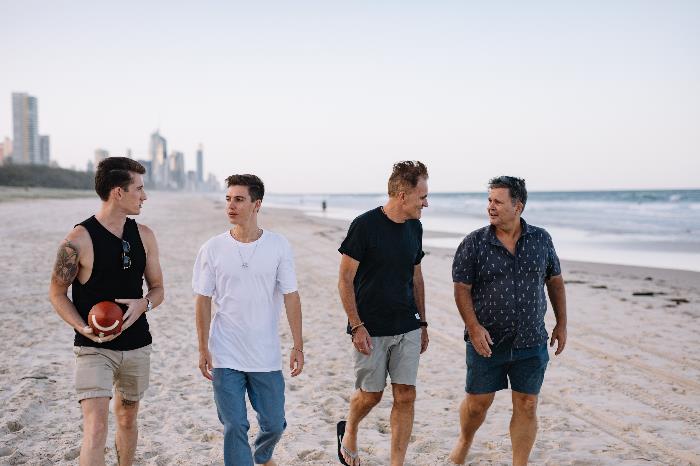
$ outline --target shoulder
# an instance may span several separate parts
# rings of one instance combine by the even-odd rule
[[[91,245],[92,241],[90,235],[88,231],[84,226],[80,225],[76,225],[65,237],[64,242],[68,242],[79,248],[83,246]]]
[[[528,224],[527,229],[528,227],[528,234],[539,240],[547,241],[551,241],[551,236],[544,228]]]
[[[208,239],[200,248],[200,252],[205,251],[217,250],[225,245],[227,241],[227,236],[229,236],[229,232],[227,230],[226,232],[216,235]]]
[[[480,245],[485,244],[489,229],[489,226],[486,226],[479,229],[473,231],[466,235],[463,239],[458,247],[457,251],[458,253],[462,252],[466,250],[472,250],[478,249]]]
[[[288,248],[292,248],[287,238],[281,234],[268,230],[264,230],[265,239],[264,239],[266,243],[275,247]]]
[[[477,243],[485,241],[487,237],[490,227],[486,226],[481,228],[480,228],[471,232],[465,237],[464,241],[468,241]]]
[[[378,215],[381,212],[379,207],[378,207],[365,212],[358,216],[353,220],[353,223],[358,223],[362,224],[374,221],[379,218]]]
[[[136,223],[138,230],[140,237],[141,235],[142,241],[155,241],[155,234],[151,228],[144,224],[141,224],[134,221]]]

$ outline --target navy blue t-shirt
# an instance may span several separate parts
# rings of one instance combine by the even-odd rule
[[[358,261],[359,265],[354,280],[354,289],[359,316],[371,336],[390,336],[402,334],[419,328],[420,317],[416,306],[413,289],[413,281],[414,267],[420,263],[424,255],[422,248],[422,226],[419,220],[408,220],[403,223],[392,222],[379,207],[358,216],[351,224],[346,237],[337,251]]]

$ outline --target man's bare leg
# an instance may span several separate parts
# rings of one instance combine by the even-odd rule
[[[358,389],[352,396],[350,402],[350,407],[343,439],[342,446],[353,452],[358,452],[357,441],[357,436],[360,423],[372,409],[375,406],[380,402],[383,392],[368,392]],[[346,462],[352,464],[352,458],[345,458]]]
[[[414,418],[414,406],[416,395],[416,391],[415,386],[400,384],[392,384],[393,396],[394,399],[390,418],[392,439],[391,437],[391,466],[400,466],[404,464],[405,457],[412,430]]]
[[[91,398],[80,401],[83,417],[83,436],[79,461],[80,466],[105,466],[104,451],[108,429],[109,397],[102,397],[100,398]]]
[[[486,417],[487,412],[495,397],[495,393],[487,394],[466,394],[460,406],[460,435],[458,440],[449,457],[452,462],[456,464],[464,464],[474,438],[475,433],[482,424]]]
[[[125,400],[119,391],[116,391],[114,409],[117,427],[115,446],[116,450],[118,466],[130,466],[133,464],[138,438],[138,430],[137,417],[139,405],[138,401]]]
[[[527,465],[530,453],[534,444],[537,432],[537,417],[536,412],[538,399],[537,395],[531,395],[512,391],[513,413],[510,424],[510,430],[513,452],[513,466],[522,466]]]

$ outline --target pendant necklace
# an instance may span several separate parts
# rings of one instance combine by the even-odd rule
[[[252,259],[257,249],[258,244],[257,241],[262,235],[262,230],[259,229],[259,236],[255,239],[256,243],[253,249],[253,251],[247,259],[248,260],[244,259],[238,239],[236,245],[239,256],[241,260],[241,268],[248,268],[250,260]],[[232,231],[231,235],[236,239]]]

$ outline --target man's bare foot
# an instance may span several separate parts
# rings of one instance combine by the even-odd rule
[[[470,445],[466,444],[460,438],[456,444],[449,456],[449,459],[455,464],[461,465],[465,464],[467,455],[470,447]]]

